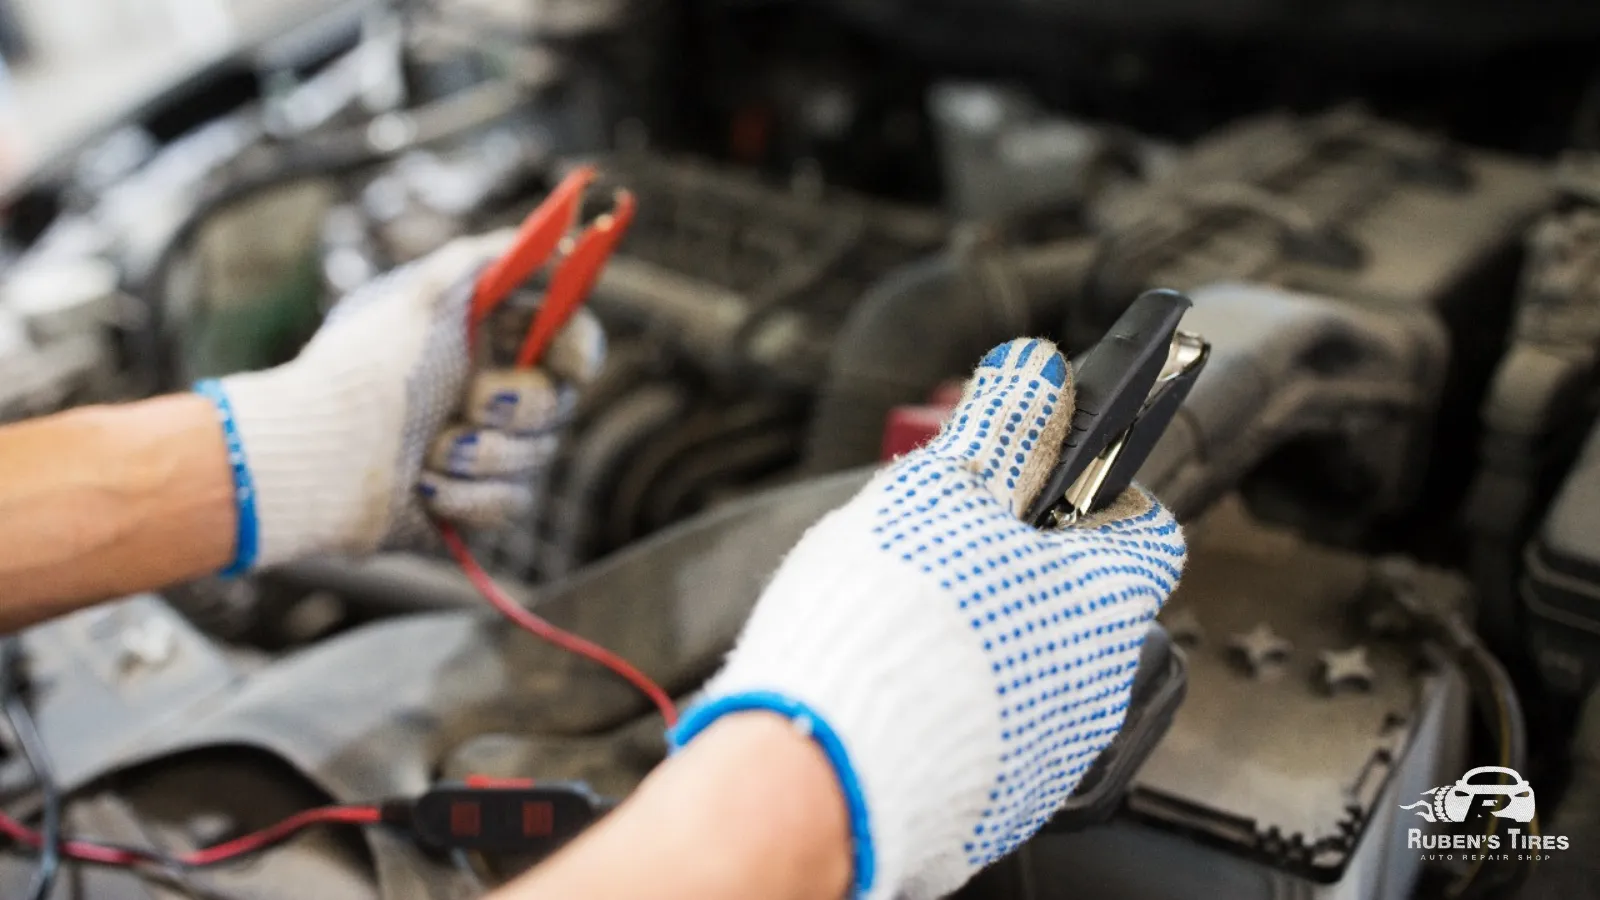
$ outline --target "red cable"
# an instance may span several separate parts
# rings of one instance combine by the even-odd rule
[[[376,806],[330,806],[305,810],[266,828],[217,845],[186,853],[169,856],[150,850],[112,846],[77,840],[62,841],[61,848],[64,856],[78,861],[125,867],[149,863],[166,863],[191,868],[212,866],[263,850],[288,838],[310,826],[321,824],[375,824],[381,821],[381,812]],[[0,833],[18,842],[36,848],[43,844],[41,834],[0,813]]]
[[[506,594],[480,566],[463,540],[450,524],[440,521],[437,527],[447,547],[472,584],[487,601],[520,628],[532,635],[557,647],[584,657],[607,668],[630,683],[655,704],[669,729],[677,722],[677,711],[671,696],[650,678],[618,655],[592,642],[557,627],[526,609]]]
[[[512,246],[479,277],[468,329],[470,343],[494,307],[537,270],[557,248],[557,238],[571,228],[581,208],[582,193],[598,175],[591,166],[573,171],[524,221]],[[633,219],[636,200],[624,189],[617,193],[615,210],[582,233],[576,249],[559,263],[547,295],[519,350],[516,366],[519,370],[534,366],[560,327],[583,305],[601,268]],[[507,596],[478,563],[456,530],[447,522],[436,520],[436,527],[452,555],[477,591],[515,625],[537,638],[606,667],[638,689],[656,706],[668,728],[677,723],[677,710],[670,696],[653,680],[619,656],[598,645],[556,627]]]
[[[152,850],[108,845],[80,840],[63,840],[60,846],[63,856],[76,861],[122,867],[155,863],[194,868],[220,864],[265,849],[317,824],[375,824],[381,822],[381,811],[376,806],[328,806],[302,811],[264,829],[213,846],[186,853],[167,856]],[[591,660],[611,670],[645,694],[659,710],[668,728],[676,723],[678,713],[670,695],[640,670],[609,650],[555,626],[531,612],[506,595],[478,563],[455,529],[442,521],[437,526],[446,545],[475,588],[493,606],[524,631],[559,648]],[[41,834],[0,812],[0,834],[34,849],[44,843]]]
[[[465,543],[450,524],[440,521],[437,527],[447,547],[472,584],[487,601],[520,628],[532,635],[557,647],[584,657],[607,668],[633,685],[655,705],[669,728],[677,722],[677,711],[671,696],[649,677],[619,656],[592,642],[557,627],[526,609],[506,594],[480,566]]]
[[[152,850],[108,845],[80,840],[65,840],[59,845],[63,856],[78,861],[120,867],[130,867],[153,863],[195,868],[219,864],[266,849],[311,826],[321,824],[375,824],[381,822],[381,810],[374,806],[328,806],[302,811],[264,829],[210,847],[170,856]],[[676,723],[677,713],[673,700],[659,685],[624,659],[598,645],[555,626],[526,609],[504,593],[478,563],[457,532],[448,524],[441,521],[438,525],[443,540],[473,585],[494,607],[524,631],[559,648],[580,655],[613,671],[647,696],[659,710],[668,728]],[[43,845],[41,834],[0,812],[0,834],[34,849]]]
[[[133,865],[143,862],[145,858],[124,850],[106,847],[73,840],[66,840],[61,843],[62,855],[75,860],[121,866]],[[13,840],[36,849],[43,845],[42,835],[0,812],[0,832]]]
[[[217,845],[175,856],[174,860],[183,866],[196,867],[208,866],[262,850],[286,839],[307,827],[319,824],[377,824],[381,819],[380,810],[374,806],[334,806],[305,810],[266,828]]]

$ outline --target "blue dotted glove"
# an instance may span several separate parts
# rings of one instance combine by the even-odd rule
[[[680,747],[721,716],[747,709],[775,710],[797,719],[829,755],[851,810],[859,897],[942,897],[1035,833],[1063,803],[1123,723],[1143,635],[1180,576],[1187,548],[1173,516],[1139,488],[1130,489],[1106,511],[1061,531],[1041,531],[1018,519],[1052,468],[1072,413],[1071,367],[1048,341],[1019,339],[986,355],[951,420],[934,441],[884,470],[861,493],[813,527],[788,556],[758,604],[728,663],[670,737]]]
[[[537,368],[519,370],[476,367],[469,355],[468,314],[475,275],[510,242],[510,231],[459,240],[345,297],[297,359],[268,371],[236,375],[196,386],[216,404],[229,443],[238,495],[239,523],[236,557],[227,574],[236,574],[310,554],[357,553],[413,544],[429,533],[428,514],[468,526],[499,527],[517,520],[535,502],[532,485],[554,454],[559,431],[579,387],[596,375],[604,356],[605,339],[598,322],[582,310],[564,327]]]

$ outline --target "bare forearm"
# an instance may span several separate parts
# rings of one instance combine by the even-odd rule
[[[233,551],[236,524],[231,471],[213,405],[198,396],[171,396],[123,406],[86,408],[0,429],[0,586],[0,631],[9,631],[105,598],[164,585],[225,567]]]
[[[834,775],[822,752],[786,720],[766,713],[746,713],[719,721],[649,777],[630,800],[554,859],[493,895],[492,900],[582,897],[588,900],[622,900],[648,896],[657,900],[841,900],[851,877],[848,818]]]

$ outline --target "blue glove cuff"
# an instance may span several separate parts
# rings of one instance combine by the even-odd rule
[[[194,392],[209,399],[216,408],[223,433],[234,482],[237,526],[234,560],[220,573],[223,578],[233,578],[245,574],[255,563],[259,550],[259,523],[255,501],[255,491],[232,407],[220,382],[216,380],[205,380],[194,384]]]
[[[675,753],[714,722],[727,715],[740,712],[765,710],[785,716],[804,726],[813,739],[823,751],[833,769],[847,805],[853,847],[854,897],[864,897],[872,886],[875,875],[875,855],[864,791],[842,741],[827,721],[805,704],[772,691],[749,691],[720,697],[693,705],[667,736],[670,750]]]

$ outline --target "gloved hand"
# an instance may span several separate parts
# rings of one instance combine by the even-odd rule
[[[1048,341],[1024,340],[997,347],[985,357],[940,436],[883,471],[851,501],[813,526],[782,563],[725,666],[669,738],[680,747],[722,715],[758,708],[788,714],[813,736],[832,762],[851,813],[858,897],[943,897],[1037,831],[1065,801],[1124,720],[1145,629],[1179,580],[1187,548],[1173,515],[1138,488],[1131,488],[1106,511],[1069,529],[1041,532],[1018,518],[1048,475],[1072,415],[1071,367]]]
[[[427,511],[466,525],[494,527],[512,520],[532,504],[533,474],[552,458],[559,425],[570,409],[576,388],[596,375],[604,357],[604,335],[594,317],[580,311],[553,342],[540,369],[474,371],[469,346],[482,357],[486,339],[469,344],[468,316],[475,275],[510,244],[510,231],[459,240],[350,294],[336,308],[297,359],[269,371],[232,376],[195,386],[215,403],[229,439],[238,495],[240,529],[236,559],[226,574],[236,574],[311,554],[367,552],[414,542],[428,532]]]

